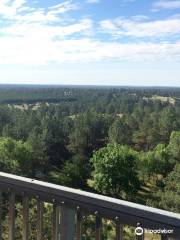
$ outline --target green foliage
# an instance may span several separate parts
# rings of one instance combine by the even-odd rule
[[[0,87],[0,170],[16,174],[40,179],[66,186],[97,192],[115,197],[142,203],[147,202],[147,204],[173,211],[180,212],[180,193],[179,189],[180,175],[180,90],[176,88],[113,88],[67,87],[21,86],[17,87],[7,86]],[[92,216],[84,221],[83,239],[94,239],[95,220]],[[36,238],[36,200],[30,200],[30,210],[31,236],[32,240]],[[44,224],[44,229],[46,233],[45,239],[51,239],[50,227],[49,223],[53,207],[45,203]],[[21,239],[22,218],[21,214],[22,208],[19,198],[16,207],[16,239]],[[114,239],[114,226],[108,220],[104,220],[103,239]],[[125,240],[134,239],[134,230],[126,228]],[[4,238],[7,239],[7,218],[4,213],[3,224],[3,230]],[[172,98],[173,101],[161,101],[162,97],[167,99]],[[3,209],[7,214],[7,206]]]
[[[137,174],[136,164],[139,158],[138,153],[133,150],[127,146],[123,146],[115,144],[113,145],[110,144],[106,147],[102,148],[94,153],[90,161],[92,162],[94,169],[93,176],[94,184],[94,189],[104,194],[107,194],[111,196],[126,199],[132,199],[137,192],[140,186],[139,180]]]
[[[95,149],[100,147],[103,146],[106,141],[107,132],[108,130],[108,126],[107,128],[108,121],[104,116],[92,111],[88,111],[83,114],[76,117],[74,121],[74,126],[71,133],[69,137],[70,139],[70,143],[68,147],[71,152],[75,153],[86,154],[90,153]]]
[[[120,88],[68,87],[21,86],[17,87],[7,86],[0,86],[0,165],[1,171],[9,172],[40,179],[63,185],[101,193],[116,197],[143,203],[153,198],[166,209],[172,209],[173,204],[169,204],[168,198],[162,198],[156,194],[157,189],[163,190],[164,195],[170,196],[173,203],[173,192],[165,188],[167,178],[171,173],[175,165],[180,162],[180,89],[162,88]],[[172,102],[160,100],[167,98],[173,98]],[[140,183],[141,179],[141,187],[139,191]]]
[[[163,109],[160,116],[159,125],[159,129],[161,137],[161,141],[168,143],[170,136],[172,131],[176,130],[178,128],[178,124],[176,120],[176,114],[173,108],[168,108],[170,107]]]
[[[164,192],[161,192],[161,206],[165,209],[176,212],[180,213],[180,164],[177,164],[174,169],[168,176],[165,181],[165,185]]]
[[[65,165],[61,171],[51,171],[49,175],[49,180],[50,180],[58,184],[76,188],[81,188],[85,189],[87,185],[87,180],[90,174],[90,167],[85,156],[81,155],[75,155],[71,160],[66,162]]]
[[[165,177],[172,169],[172,165],[170,162],[170,158],[168,150],[164,144],[158,144],[154,149],[154,150],[144,153],[142,153],[141,161],[140,162],[139,166],[141,173],[142,176],[143,174],[149,177],[154,175],[161,174]]]
[[[171,134],[170,139],[169,146],[168,144],[168,149],[171,155],[172,162],[175,163],[180,163],[180,131],[173,131]]]
[[[168,210],[174,212],[180,213],[180,164],[178,164],[173,168],[175,169],[171,172],[169,174],[166,178],[164,182],[164,188],[154,193],[154,197],[159,200],[153,201],[147,201],[147,204],[150,205]]]
[[[125,118],[119,119],[118,117],[113,123],[110,128],[109,131],[109,140],[111,143],[124,144],[124,145],[132,143],[131,142],[131,130],[127,123],[126,124]]]
[[[48,158],[46,154],[46,146],[43,138],[41,134],[36,134],[36,132],[34,131],[32,131],[29,136],[28,141],[27,139],[27,144],[29,144],[31,149],[32,155],[32,161],[31,173],[32,177],[36,177],[37,174],[41,174],[45,173],[47,165],[48,165]]]
[[[28,176],[28,170],[29,172],[32,168],[32,154],[30,146],[26,143],[20,142],[22,141],[17,141],[10,138],[0,138],[0,163],[1,171],[13,173],[21,173],[25,174],[25,172],[26,172]]]
[[[29,199],[29,240],[33,240],[37,238],[37,201],[34,199]],[[23,218],[22,213],[23,209],[22,204],[22,199],[18,197],[16,200],[15,207],[15,234],[14,239],[17,240],[23,239],[22,233],[23,223]],[[50,222],[52,218],[52,204],[46,203],[44,203],[43,222],[43,232],[44,234],[43,239],[46,240],[51,240],[52,238],[52,231]],[[3,204],[3,213],[2,230],[3,228],[2,235],[2,239],[4,240],[8,239],[8,230],[9,232],[8,225],[8,206],[7,197],[6,195],[6,200]]]

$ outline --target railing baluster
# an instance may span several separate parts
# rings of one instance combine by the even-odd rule
[[[60,218],[60,238],[64,240],[67,240],[67,230],[68,232],[67,227],[68,229],[67,223],[68,225],[67,220],[67,209],[63,206],[61,207]]]
[[[144,234],[143,234],[139,236],[136,236],[136,240],[144,240]]]
[[[123,226],[120,222],[119,217],[117,217],[115,218],[116,228],[116,240],[123,240]]]
[[[15,195],[12,191],[9,196],[9,240],[14,240],[15,238]]]
[[[73,240],[75,237],[75,211],[67,208],[63,205],[61,208],[60,219],[60,239],[65,240]]]
[[[53,207],[52,222],[52,240],[57,240],[61,239],[59,237],[59,233],[60,217],[60,207],[58,205],[54,204]]]
[[[139,236],[136,236],[136,240],[144,240],[144,234],[143,234]]]
[[[95,213],[96,217],[96,225],[95,223],[96,227],[95,238],[97,240],[101,240],[102,236],[102,220],[98,213],[98,212]]]
[[[43,217],[44,207],[44,203],[40,200],[38,198],[37,203],[37,240],[42,240],[43,238]]]
[[[25,196],[24,196],[22,201],[23,209],[23,240],[28,240],[29,236],[29,198]]]
[[[139,223],[137,223],[137,228],[141,228],[142,229],[138,229],[140,230],[142,234],[140,235],[136,235],[136,240],[144,240],[144,230],[141,226],[141,224]]]
[[[175,240],[179,240],[180,232],[180,214],[169,212],[162,210],[148,207],[130,202],[125,202],[121,200],[111,198],[93,193],[84,192],[82,191],[65,187],[35,180],[0,172],[0,192],[5,191],[3,194],[3,201],[0,200],[0,220],[3,221],[3,237],[9,240],[14,240],[20,233],[15,223],[16,211],[16,195],[22,195],[22,191],[26,191],[27,195],[23,195],[23,222],[22,226],[23,230],[21,235],[23,240],[28,240],[28,230],[30,223],[28,226],[28,214],[31,208],[27,209],[30,202],[26,196],[34,198],[36,194],[37,198],[37,212],[35,222],[32,220],[32,236],[36,235],[36,240],[42,240],[46,238],[43,235],[43,207],[45,200],[51,204],[52,204],[53,197],[57,202],[53,201],[54,206],[53,219],[53,233],[51,239],[56,240],[82,240],[82,218],[81,213],[84,217],[87,214],[91,215],[93,210],[98,209],[98,212],[92,214],[96,221],[94,235],[94,240],[101,240],[103,235],[102,232],[103,227],[102,224],[103,219],[110,219],[114,216],[119,216],[119,222],[116,221],[116,225],[114,225],[116,229],[116,240],[122,240],[122,228],[121,224],[126,224],[135,228],[135,230],[134,239],[142,240],[147,238],[146,230],[155,226],[158,228],[174,229],[171,235],[168,231],[168,235],[156,234],[163,240],[167,240],[171,239]],[[78,211],[68,209],[77,206],[77,203],[80,207]],[[5,204],[5,208],[1,210],[2,204]],[[146,231],[143,237],[143,227]],[[34,212],[34,203],[31,210]],[[35,225],[37,219],[37,228]],[[137,222],[141,220],[141,224]],[[9,191],[6,193],[6,188]],[[136,229],[134,224],[137,224]],[[58,210],[58,203],[60,210]],[[77,216],[77,222],[75,217],[75,216]],[[1,222],[0,227],[2,227]]]
[[[77,209],[77,216],[76,231],[76,236],[77,234],[76,240],[81,240],[82,238],[82,216],[79,206]]]
[[[2,239],[2,208],[3,210],[2,203],[2,192],[0,189],[0,240]]]
[[[161,236],[161,240],[168,240],[169,239],[167,234],[162,234]]]

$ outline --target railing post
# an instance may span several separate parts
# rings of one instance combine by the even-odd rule
[[[142,234],[138,235],[136,233],[136,240],[144,240],[144,229],[142,228],[140,223],[137,223],[137,228],[135,228],[139,230],[137,231]]]
[[[102,238],[102,221],[101,217],[100,217],[98,212],[95,212],[96,217],[96,221],[95,226],[96,227],[95,238],[97,240],[101,240]]]
[[[80,208],[78,206],[77,210],[76,225],[76,240],[81,240],[82,238],[82,216]]]
[[[9,196],[9,240],[14,240],[15,238],[15,195],[12,191]]]
[[[60,220],[60,206],[59,206],[55,204],[53,206],[52,222],[52,240],[59,240],[60,238],[59,232]]]
[[[71,240],[75,239],[75,210],[72,210],[65,207],[63,202],[61,207],[60,214],[60,239],[63,240]]]
[[[161,234],[161,240],[168,240],[169,238],[167,234]]]
[[[144,240],[144,234],[140,235],[142,236],[136,236],[136,240]]]
[[[119,217],[117,217],[115,218],[116,228],[116,240],[123,240],[123,226],[120,222]]]
[[[0,189],[0,240],[2,239],[2,208],[3,210],[2,205],[2,192]]]
[[[25,196],[24,196],[22,201],[23,209],[23,240],[28,240],[29,238],[29,198]]]
[[[43,218],[44,208],[44,204],[39,198],[37,201],[37,240],[43,240]]]

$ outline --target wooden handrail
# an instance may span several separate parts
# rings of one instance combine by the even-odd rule
[[[75,211],[80,209],[83,213],[96,215],[97,212],[99,214],[96,217],[97,223],[99,219],[104,218],[110,219],[115,221],[115,219],[119,219],[121,224],[119,225],[125,224],[136,227],[139,222],[142,228],[151,228],[155,229],[160,228],[173,229],[174,235],[180,237],[180,214],[170,212],[134,203],[104,196],[79,190],[53,184],[36,180],[0,172],[0,187],[1,191],[5,191],[8,189],[17,195],[28,196],[37,198],[38,197],[39,201],[52,203],[56,205],[63,206],[69,209],[74,209]]]

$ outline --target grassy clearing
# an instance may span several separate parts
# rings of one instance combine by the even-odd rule
[[[176,101],[175,98],[162,96],[157,95],[153,95],[153,96],[149,98],[147,97],[143,97],[144,100],[149,101],[147,100],[159,101],[164,102],[168,102],[173,105],[177,102]]]

